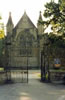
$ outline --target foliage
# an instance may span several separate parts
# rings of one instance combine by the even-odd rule
[[[2,64],[3,55],[4,53],[3,54],[4,49],[4,42],[5,38],[4,29],[4,25],[1,21],[0,23],[0,67]],[[2,19],[2,17],[0,17],[0,22]]]
[[[47,2],[45,6],[45,10],[43,14],[43,16],[48,20],[41,22],[44,26],[45,27],[47,28],[50,24],[52,26],[51,29],[53,32],[60,34],[65,34],[65,1],[63,0],[59,0],[58,3],[56,3],[53,1],[52,1],[48,3]]]
[[[51,44],[52,47],[58,47],[65,48],[65,39],[63,39],[63,36],[58,36],[54,34],[50,33],[49,36],[49,40]]]
[[[46,19],[42,21],[39,22],[43,25],[44,25],[44,29],[46,30],[47,29],[50,24],[51,26],[52,33],[51,31],[49,35],[48,34],[50,44],[52,48],[53,46],[53,48],[58,47],[65,48],[65,0],[58,0],[58,3],[55,3],[54,0],[50,0],[52,1],[48,3],[47,2],[45,6],[45,10],[43,14],[43,15]]]
[[[0,39],[3,39],[5,37],[4,32],[4,30],[2,28],[0,31]]]

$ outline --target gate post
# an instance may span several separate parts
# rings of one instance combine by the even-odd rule
[[[44,66],[43,63],[43,52],[41,52],[41,81],[45,81],[45,56],[44,59]]]
[[[29,80],[28,79],[28,53],[27,56],[27,84]]]

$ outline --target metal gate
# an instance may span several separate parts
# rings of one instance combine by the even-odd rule
[[[57,47],[54,53],[51,49],[51,51],[52,53],[49,52],[49,53],[45,51],[46,52],[41,52],[41,81],[48,81],[46,82],[52,81],[50,82],[59,81],[57,82],[63,81],[63,78],[65,82],[65,54],[64,56],[65,52],[65,49],[61,48],[59,48]]]
[[[10,66],[10,70],[8,67],[6,70],[6,82],[8,83],[12,83],[10,82],[15,83],[28,83],[28,70],[24,70],[20,68],[16,69],[18,68],[11,68]]]
[[[25,39],[22,39],[26,41],[19,41],[18,43],[14,42],[14,43],[11,41],[6,43],[6,48],[5,46],[6,50],[6,54],[5,52],[6,56],[6,67],[5,65],[6,77],[7,77],[6,82],[11,82],[9,81],[18,82],[28,82],[28,68],[35,67],[33,68],[37,67],[38,69],[39,63],[39,58],[38,60],[39,55],[38,54],[39,50],[37,46],[35,48],[31,43],[31,42],[27,37],[26,35]]]
[[[11,83],[12,82],[12,83],[24,83],[25,82],[25,83],[28,83],[28,56],[26,55],[27,56],[15,55],[15,54],[13,54],[14,51],[16,53],[16,52],[19,52],[19,50],[20,48],[16,48],[16,50],[13,49],[11,46],[10,47],[8,46],[8,48],[6,50],[9,50],[9,51],[7,51],[7,55],[6,55],[6,66],[5,66],[5,73],[6,73],[6,83]],[[22,58],[24,58],[24,60]],[[21,64],[23,62],[23,64]],[[11,51],[13,51],[11,52]],[[27,58],[25,59],[25,58]],[[17,65],[17,64],[19,64]],[[27,64],[25,65],[25,64]],[[17,50],[17,51],[16,51]],[[17,58],[17,59],[16,58]]]

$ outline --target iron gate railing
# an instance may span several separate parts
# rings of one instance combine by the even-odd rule
[[[28,83],[28,70],[23,69],[19,68],[12,68],[11,66],[9,70],[9,68],[5,69],[6,71],[6,83],[12,83],[10,82],[15,83],[25,83],[23,82]]]
[[[65,56],[62,52],[58,53],[60,51],[58,51],[56,55],[52,56],[54,55],[50,55],[46,54],[46,56],[42,51],[41,56],[41,81],[48,81],[46,82],[50,81],[53,82],[51,81],[56,81],[60,82],[58,81],[63,81],[64,78],[65,80]]]

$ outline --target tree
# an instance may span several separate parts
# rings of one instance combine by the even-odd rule
[[[4,30],[4,24],[5,23],[1,22],[2,21],[2,17],[0,15],[0,39],[3,39],[5,37]]]
[[[58,3],[55,3],[54,0],[50,0],[52,1],[48,3],[47,2],[45,6],[45,10],[43,14],[43,16],[47,19],[44,21],[40,21],[40,23],[44,25],[45,31],[47,29],[50,24],[51,26],[52,33],[51,31],[49,35],[48,35],[50,43],[51,43],[51,46],[56,47],[61,47],[65,48],[65,0],[58,0]]]
[[[46,29],[49,25],[51,25],[51,29],[53,32],[54,33],[61,34],[62,35],[63,34],[64,36],[65,32],[65,0],[59,0],[58,3],[55,3],[54,0],[50,1],[52,2],[46,3],[45,8],[45,12],[44,10],[43,16],[48,20],[41,22],[45,27],[46,25]]]
[[[5,37],[4,26],[3,22],[1,22],[2,21],[2,17],[0,15],[0,66],[1,68],[3,63],[4,50],[4,41]]]

